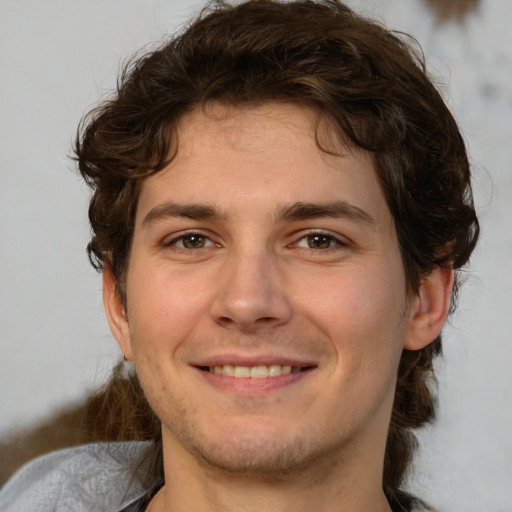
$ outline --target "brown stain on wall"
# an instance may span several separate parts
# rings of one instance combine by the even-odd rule
[[[437,20],[441,23],[453,22],[463,23],[467,17],[469,15],[478,11],[481,1],[479,0],[425,0],[426,3],[433,12]]]

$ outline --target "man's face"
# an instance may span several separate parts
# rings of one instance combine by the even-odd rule
[[[185,117],[180,125],[178,154],[168,168],[146,180],[141,190],[126,281],[127,297],[126,323],[121,319],[114,331],[125,353],[135,359],[136,369],[151,406],[162,421],[164,448],[171,446],[177,456],[191,456],[213,466],[235,471],[262,472],[299,468],[327,457],[381,453],[385,443],[399,358],[410,329],[413,298],[408,297],[394,225],[368,154],[335,144],[339,156],[328,155],[314,142],[317,121],[319,141],[333,150],[332,128],[313,109],[287,104],[271,104],[238,110],[215,106],[206,113],[199,109]]]

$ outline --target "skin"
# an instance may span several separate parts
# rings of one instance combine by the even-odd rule
[[[115,280],[107,267],[104,273],[104,298],[110,325],[126,357],[134,360],[144,390],[162,425],[166,484],[150,504],[149,511],[353,510],[390,511],[382,491],[383,458],[399,360],[403,347],[416,351],[435,339],[447,316],[453,272],[439,268],[423,281],[418,295],[408,295],[394,224],[378,182],[370,155],[333,140],[331,124],[313,109],[291,104],[274,103],[242,110],[214,105],[188,114],[181,123],[177,156],[167,168],[146,180],[140,194],[126,282],[127,305],[116,294]],[[297,366],[301,372],[279,377],[237,379],[208,373],[203,368],[216,365],[256,366],[274,364]],[[335,150],[338,156],[327,155],[315,142],[315,126],[322,146]]]

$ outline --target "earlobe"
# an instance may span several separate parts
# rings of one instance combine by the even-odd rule
[[[451,296],[454,280],[454,274],[453,269],[437,267],[427,276],[422,280],[418,294],[411,303],[411,308],[409,312],[409,322],[405,339],[404,348],[410,350],[419,350],[423,348],[433,341],[439,334],[447,318],[450,307]]]
[[[129,327],[124,304],[118,292],[116,279],[110,267],[105,265],[103,272],[103,300],[107,318],[110,328],[122,352],[125,359],[130,361],[133,360]]]

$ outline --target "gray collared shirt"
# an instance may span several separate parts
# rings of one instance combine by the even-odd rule
[[[139,461],[150,445],[146,442],[121,442],[117,443],[95,443],[57,451],[37,458],[20,469],[5,485],[0,491],[0,512],[121,512],[125,510],[132,510],[131,504],[135,504],[150,492],[150,488],[145,487],[136,471]]]

